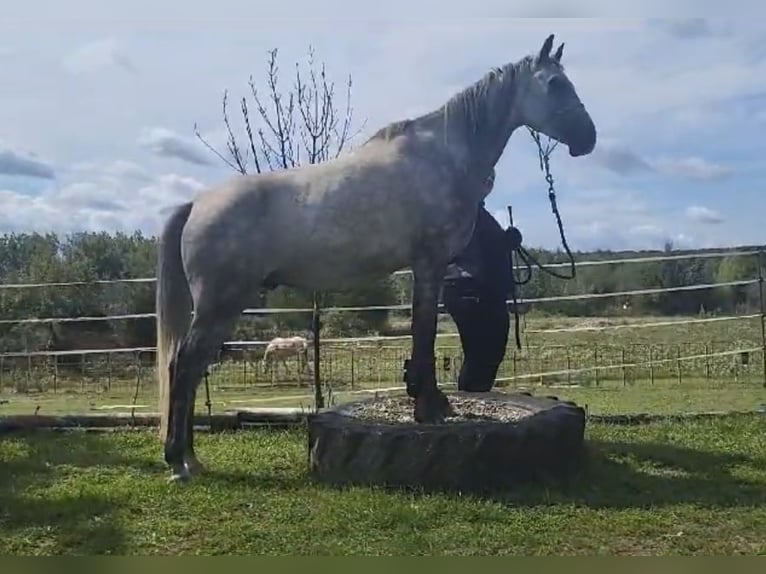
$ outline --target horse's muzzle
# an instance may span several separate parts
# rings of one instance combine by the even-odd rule
[[[578,157],[590,154],[594,150],[597,139],[597,135],[595,125],[588,115],[585,118],[570,130],[571,137],[567,138],[567,146],[571,157]]]

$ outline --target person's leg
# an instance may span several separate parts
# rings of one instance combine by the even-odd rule
[[[507,309],[503,300],[486,302],[468,299],[451,300],[445,296],[445,305],[457,326],[463,352],[463,360],[458,379],[458,389],[471,392],[486,392],[492,389],[498,369],[503,360],[506,351],[510,321]]]
[[[510,328],[510,317],[504,301],[498,301],[486,302],[476,314],[480,319],[476,336],[479,348],[476,359],[476,367],[470,389],[475,392],[487,392],[492,390],[498,370],[505,356]]]
[[[459,321],[459,329],[463,354],[463,360],[458,379],[458,390],[465,391],[472,391],[476,379],[481,376],[481,362],[482,358],[480,322],[477,318],[478,303],[470,302],[461,308],[461,313],[456,323]]]
[[[458,377],[458,390],[470,390],[472,380],[481,373],[479,363],[481,359],[481,332],[477,327],[480,322],[477,316],[480,312],[478,301],[474,298],[469,298],[457,288],[444,288],[444,303],[447,311],[456,325],[460,340],[463,357],[462,363]]]

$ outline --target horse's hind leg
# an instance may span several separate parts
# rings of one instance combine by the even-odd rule
[[[172,470],[171,480],[184,480],[189,478],[192,470],[200,468],[193,447],[193,415],[196,390],[204,375],[205,370],[228,335],[241,310],[229,304],[219,307],[212,305],[207,301],[203,301],[197,307],[188,333],[180,346],[178,353],[171,365],[175,382],[170,389],[170,402],[173,413],[165,446],[165,460]]]
[[[194,450],[194,436],[193,432],[194,422],[194,415],[196,403],[196,397],[198,386],[195,386],[191,395],[191,399],[188,404],[187,411],[187,435],[186,439],[187,443],[184,458],[186,467],[191,474],[196,474],[204,471],[204,466],[197,457]]]

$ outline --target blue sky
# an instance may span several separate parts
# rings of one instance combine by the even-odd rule
[[[669,239],[679,247],[717,247],[766,242],[761,193],[766,176],[761,134],[766,128],[766,28],[754,3],[741,20],[519,19],[499,17],[459,17],[429,0],[404,10],[358,7],[352,11],[340,0],[321,2],[321,18],[316,16],[318,2],[298,0],[265,7],[243,0],[208,2],[168,0],[159,8],[143,0],[119,8],[90,0],[28,2],[0,7],[0,206],[0,233],[12,231],[134,230],[156,233],[167,207],[232,174],[194,139],[194,122],[215,143],[222,144],[221,95],[228,87],[234,99],[246,94],[249,75],[263,82],[268,49],[278,48],[283,69],[304,57],[310,43],[338,83],[351,73],[356,124],[367,126],[357,141],[390,121],[427,112],[494,67],[536,51],[549,32],[565,43],[564,64],[598,127],[600,141],[591,157],[570,158],[563,147],[554,153],[552,163],[562,213],[572,248],[658,248]],[[504,225],[509,202],[529,245],[555,247],[560,243],[530,136],[523,129],[515,132],[498,167],[496,186],[487,204]],[[510,14],[503,1],[472,1],[473,14]]]

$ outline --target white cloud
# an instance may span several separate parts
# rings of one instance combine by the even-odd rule
[[[51,179],[55,178],[55,171],[52,165],[38,158],[31,154],[24,154],[4,146],[0,142],[0,175],[29,177],[47,179]]]
[[[638,225],[629,229],[626,234],[635,240],[634,245],[638,245],[640,249],[657,249],[662,248],[668,243],[672,244],[674,248],[685,249],[697,247],[703,247],[693,237],[682,232],[669,232],[667,229],[655,223],[649,224]]]
[[[607,220],[594,220],[584,224],[572,226],[569,241],[571,247],[578,250],[595,250],[599,249],[622,250],[656,250],[663,249],[666,244],[670,243],[676,248],[684,249],[706,246],[701,244],[693,237],[683,232],[677,231],[672,231],[658,223],[649,222],[626,226]]]
[[[136,171],[137,166],[121,161],[115,161],[102,164],[78,165],[67,176],[79,178],[49,188],[42,193],[32,194],[9,190],[0,190],[0,203],[4,208],[0,217],[0,233],[15,231],[53,231],[64,233],[80,230],[93,231],[105,230],[130,232],[139,229],[148,234],[157,234],[168,208],[188,200],[205,187],[204,183],[192,177],[174,173],[151,176]],[[130,177],[114,178],[114,174],[126,171]]]
[[[49,194],[44,195],[42,199],[55,206],[76,212],[81,210],[88,211],[113,212],[121,211],[127,207],[127,199],[120,196],[104,185],[90,182],[76,182],[65,186]]]
[[[117,183],[124,180],[145,181],[151,179],[149,172],[144,168],[134,162],[125,160],[115,160],[107,163],[85,162],[76,163],[69,168],[69,172],[76,178],[84,177]]]
[[[97,72],[109,67],[118,67],[133,74],[137,72],[135,65],[124,52],[119,42],[114,38],[110,37],[86,43],[75,49],[64,57],[62,63],[64,69],[74,74],[80,74]]]
[[[624,176],[651,173],[683,178],[692,181],[712,181],[730,176],[734,173],[732,168],[697,157],[666,158],[654,159],[644,157],[638,153],[620,144],[608,140],[599,145],[592,154],[592,160],[598,165],[610,171]]]
[[[649,162],[636,153],[624,147],[617,145],[601,144],[593,151],[593,159],[596,163],[609,170],[622,175],[629,175],[635,173],[642,173],[652,171],[653,167]]]
[[[139,138],[139,144],[159,156],[179,159],[192,164],[201,165],[211,165],[212,161],[209,153],[205,150],[195,141],[190,138],[183,137],[165,128],[150,128],[144,130]]]
[[[189,200],[196,194],[205,188],[205,184],[193,178],[176,174],[166,174],[157,178],[147,185],[139,189],[138,192],[144,200],[152,202],[156,201],[161,204],[166,205],[171,205]]]
[[[729,176],[734,172],[731,168],[696,157],[689,157],[680,159],[662,160],[657,163],[657,170],[671,175],[678,176],[693,180],[708,181],[719,179]]]
[[[696,17],[690,18],[682,18],[666,20],[653,21],[652,24],[674,36],[685,39],[709,37],[721,32],[712,22],[705,18]]]
[[[17,232],[28,232],[36,229],[42,232],[53,230],[49,225],[56,225],[56,221],[61,219],[57,209],[53,207],[47,202],[38,197],[31,196],[13,191],[0,189],[0,203],[3,207],[0,211],[0,233]]]
[[[694,205],[688,207],[686,210],[686,216],[691,220],[698,223],[711,224],[719,224],[724,222],[724,218],[717,212],[705,206]]]
[[[618,187],[602,187],[589,189],[576,189],[566,194],[559,194],[559,205],[568,242],[572,249],[584,251],[598,249],[624,250],[661,249],[669,242],[677,248],[710,247],[721,241],[721,237],[708,234],[698,238],[687,226],[686,222],[647,198],[641,191]],[[527,247],[545,246],[555,248],[561,246],[557,229],[547,206],[540,202],[531,208],[527,205],[520,215],[520,225]],[[729,237],[728,246],[733,241]]]

